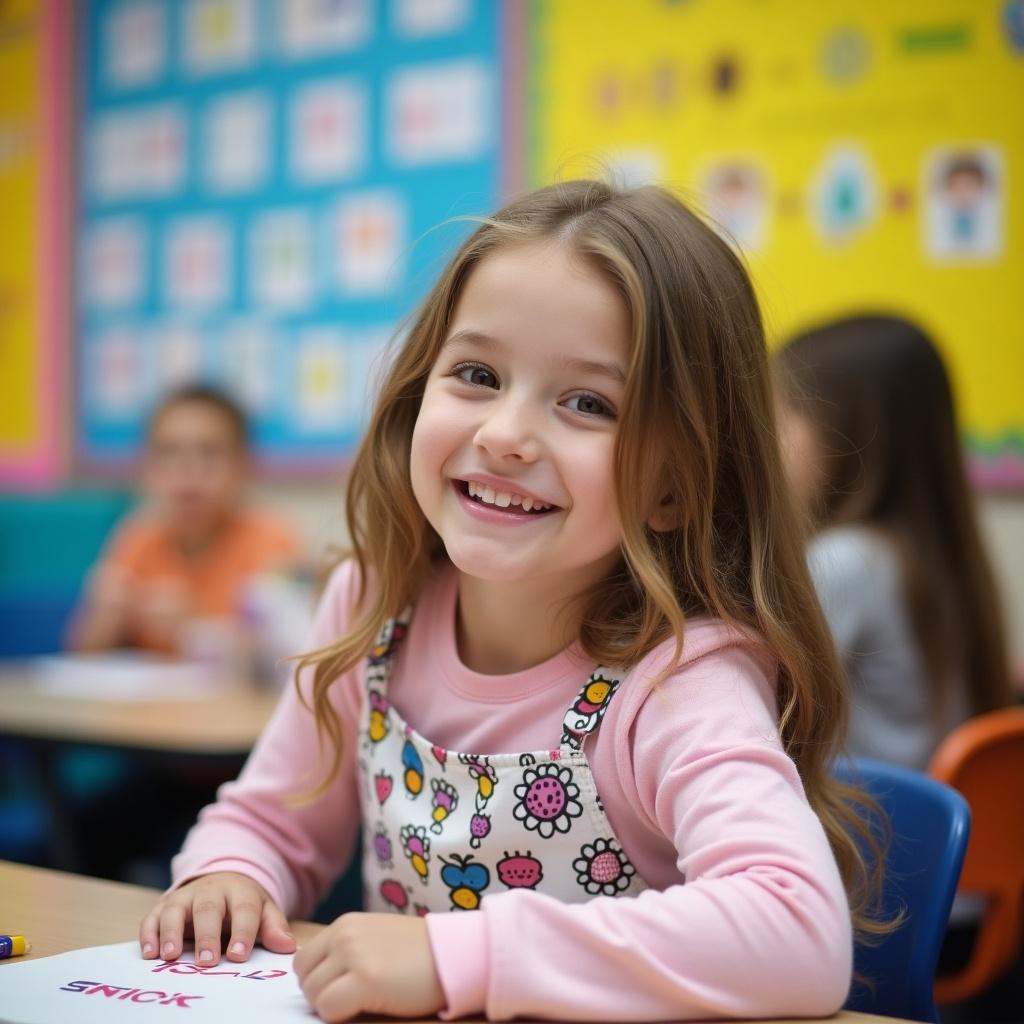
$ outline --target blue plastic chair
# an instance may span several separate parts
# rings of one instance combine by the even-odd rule
[[[858,944],[854,952],[855,978],[845,1009],[918,1021],[939,1022],[933,991],[938,958],[966,850],[970,829],[970,811],[959,792],[920,773],[868,759],[857,759],[834,766],[835,777],[864,789],[886,813],[891,831],[886,854],[884,882],[884,916],[891,919],[902,911],[905,917],[901,926],[872,945]],[[880,839],[884,828],[879,821],[870,822]]]

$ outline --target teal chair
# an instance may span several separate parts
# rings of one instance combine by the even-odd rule
[[[866,980],[855,980],[845,1007],[850,1010],[918,1021],[939,1022],[933,994],[937,962],[969,838],[970,814],[967,803],[957,791],[920,773],[867,759],[855,759],[838,764],[833,771],[840,780],[860,786],[879,804],[888,819],[890,832],[886,849],[883,914],[888,919],[905,914],[901,926],[872,945],[857,945],[854,961],[855,975]],[[883,842],[887,833],[882,821],[870,821],[874,833]]]

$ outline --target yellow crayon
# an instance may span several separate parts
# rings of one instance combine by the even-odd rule
[[[31,944],[27,942],[23,935],[0,935],[0,959],[23,955],[31,951]]]

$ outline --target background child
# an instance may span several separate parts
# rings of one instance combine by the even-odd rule
[[[130,645],[174,654],[202,640],[188,631],[212,622],[222,629],[238,619],[245,582],[264,572],[296,569],[301,553],[290,527],[274,516],[244,507],[244,491],[249,471],[245,414],[227,394],[207,385],[189,385],[168,395],[157,407],[149,424],[142,476],[146,507],[118,529],[93,577],[72,630],[71,645],[86,651]],[[230,629],[223,641],[230,643]]]
[[[306,914],[351,855],[361,821],[367,914],[345,914],[296,954],[295,967],[311,1005],[329,1021],[366,1011],[419,1016],[435,1013],[621,1020],[831,1014],[844,1001],[851,972],[850,912],[835,857],[857,895],[858,855],[844,828],[854,817],[827,771],[845,708],[840,671],[810,583],[775,443],[762,325],[748,276],[726,243],[668,193],[652,188],[620,192],[583,180],[539,190],[482,222],[430,293],[391,369],[352,473],[346,503],[356,557],[338,568],[321,601],[310,653],[243,773],[202,816],[173,867],[179,887],[164,896],[139,927],[143,956],[177,957],[190,930],[201,966],[219,962],[224,930],[228,958],[243,961],[256,941],[280,953],[295,949],[284,914]],[[867,924],[857,897],[855,922]]]
[[[849,679],[851,702],[849,752],[923,769],[942,736],[966,717],[1010,703],[1011,695],[1001,614],[993,579],[981,543],[965,473],[949,381],[938,351],[918,327],[894,316],[857,316],[820,326],[792,340],[776,356],[780,421],[789,476],[817,531],[809,546],[810,569]]]

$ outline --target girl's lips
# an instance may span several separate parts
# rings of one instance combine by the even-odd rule
[[[520,506],[510,506],[506,509],[481,503],[469,496],[464,484],[455,480],[452,485],[458,501],[468,514],[483,522],[501,525],[518,525],[545,519],[558,510],[554,508],[544,512],[524,512]]]

